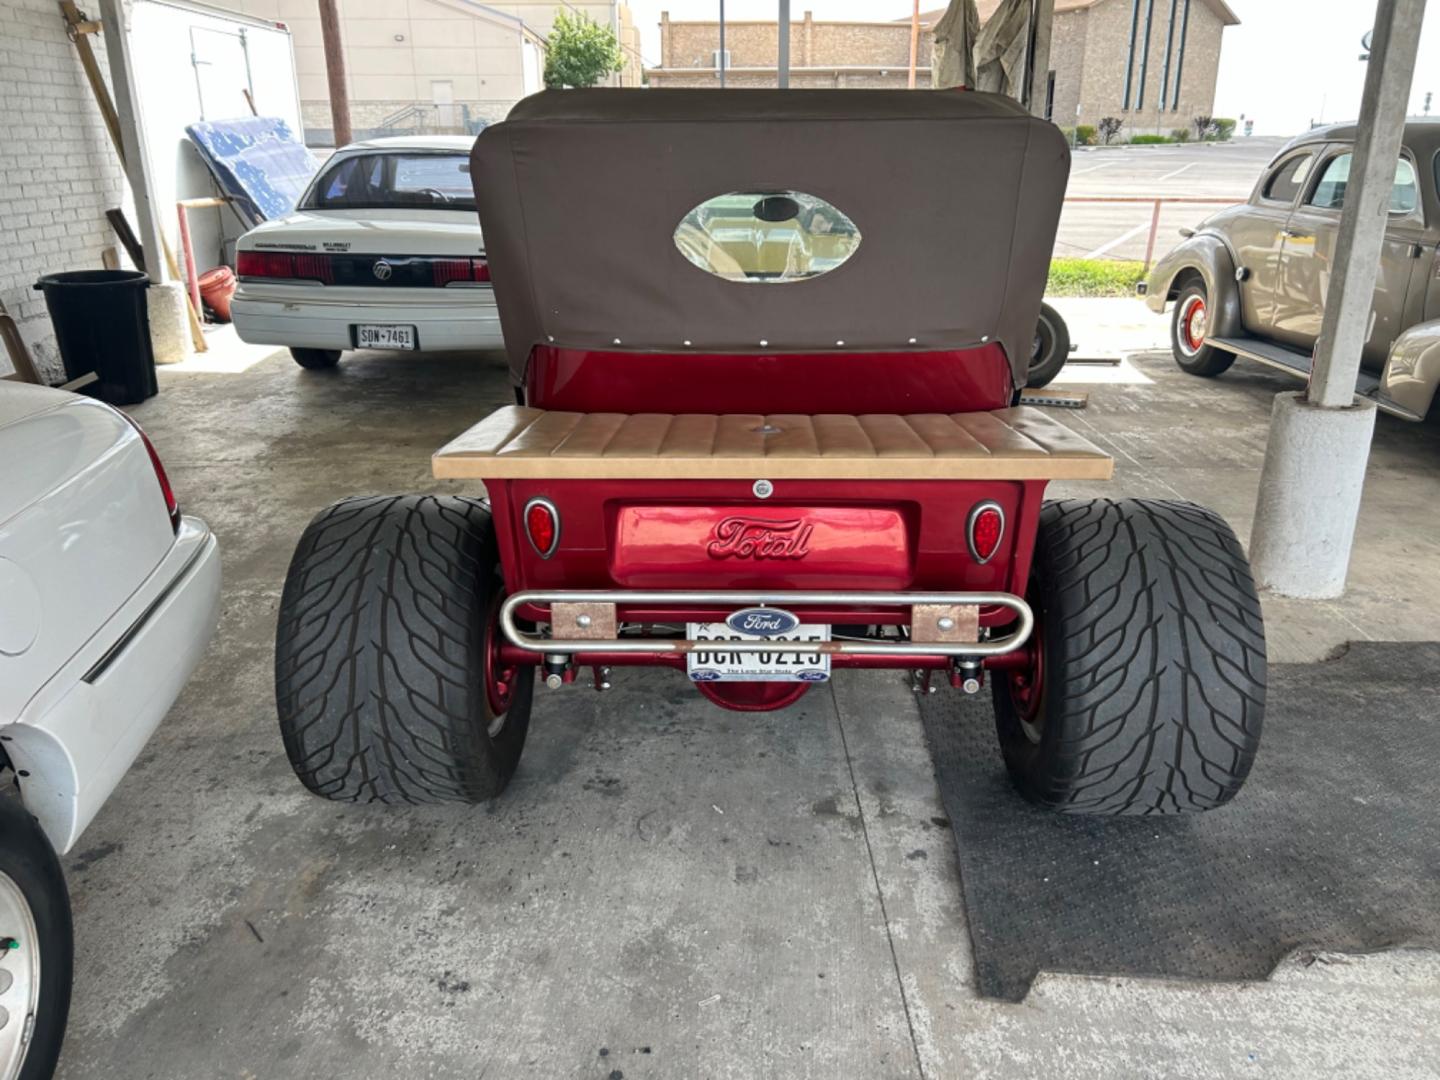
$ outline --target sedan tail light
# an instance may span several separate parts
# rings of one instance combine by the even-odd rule
[[[252,251],[242,251],[237,254],[237,276],[243,279],[265,278],[270,279],[313,280],[328,284],[333,282],[334,276],[333,264],[328,256],[309,254],[294,254],[286,252]]]
[[[157,481],[160,487],[173,531],[178,533],[181,517],[179,505],[163,465],[153,445],[144,430],[128,414],[120,413],[140,437],[147,452]]]
[[[487,260],[480,258],[462,258],[448,259],[438,258],[431,261],[433,284],[439,287],[446,286],[454,282],[475,283],[488,283],[491,279]]]

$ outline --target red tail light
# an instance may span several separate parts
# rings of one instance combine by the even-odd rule
[[[308,254],[293,254],[286,252],[242,251],[237,254],[237,275],[241,278],[297,279],[316,280],[328,284],[333,282],[333,265],[328,256]]]
[[[997,503],[986,501],[977,504],[970,512],[967,528],[967,543],[971,554],[977,563],[983,564],[989,561],[999,549],[1004,534],[1005,520],[1003,511]]]
[[[526,504],[523,515],[527,536],[538,554],[545,559],[551,558],[557,548],[560,534],[560,522],[558,512],[552,503],[542,498],[534,498]]]
[[[126,414],[121,413],[141,438],[147,452],[164,500],[173,531],[178,533],[181,517],[179,506],[163,465],[152,443],[141,427]]]
[[[454,282],[490,282],[488,262],[481,258],[436,259],[431,262],[433,285],[442,287]]]

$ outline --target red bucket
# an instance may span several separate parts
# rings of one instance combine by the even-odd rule
[[[198,286],[203,302],[211,308],[219,322],[231,322],[230,301],[236,287],[235,275],[229,267],[221,265],[202,273],[198,280]]]

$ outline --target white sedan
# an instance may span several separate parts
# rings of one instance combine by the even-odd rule
[[[469,173],[470,138],[453,136],[374,139],[349,145],[330,157],[290,215],[262,224],[242,237],[237,250],[238,287],[230,306],[237,333],[246,342],[287,347],[303,368],[334,367],[344,349],[449,351],[497,348],[503,344]]]
[[[68,1010],[73,952],[68,899],[57,856],[71,849],[169,710],[207,647],[219,610],[220,570],[217,544],[203,520],[181,514],[159,458],[142,431],[123,414],[97,401],[45,387],[0,381],[0,462],[8,463],[0,489],[0,1080],[49,1076],[59,1052]]]

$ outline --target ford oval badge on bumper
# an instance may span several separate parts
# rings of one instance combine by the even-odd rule
[[[763,636],[772,636],[788,633],[800,626],[801,620],[792,613],[776,608],[757,607],[743,609],[732,614],[726,620],[726,626],[739,633]]]

